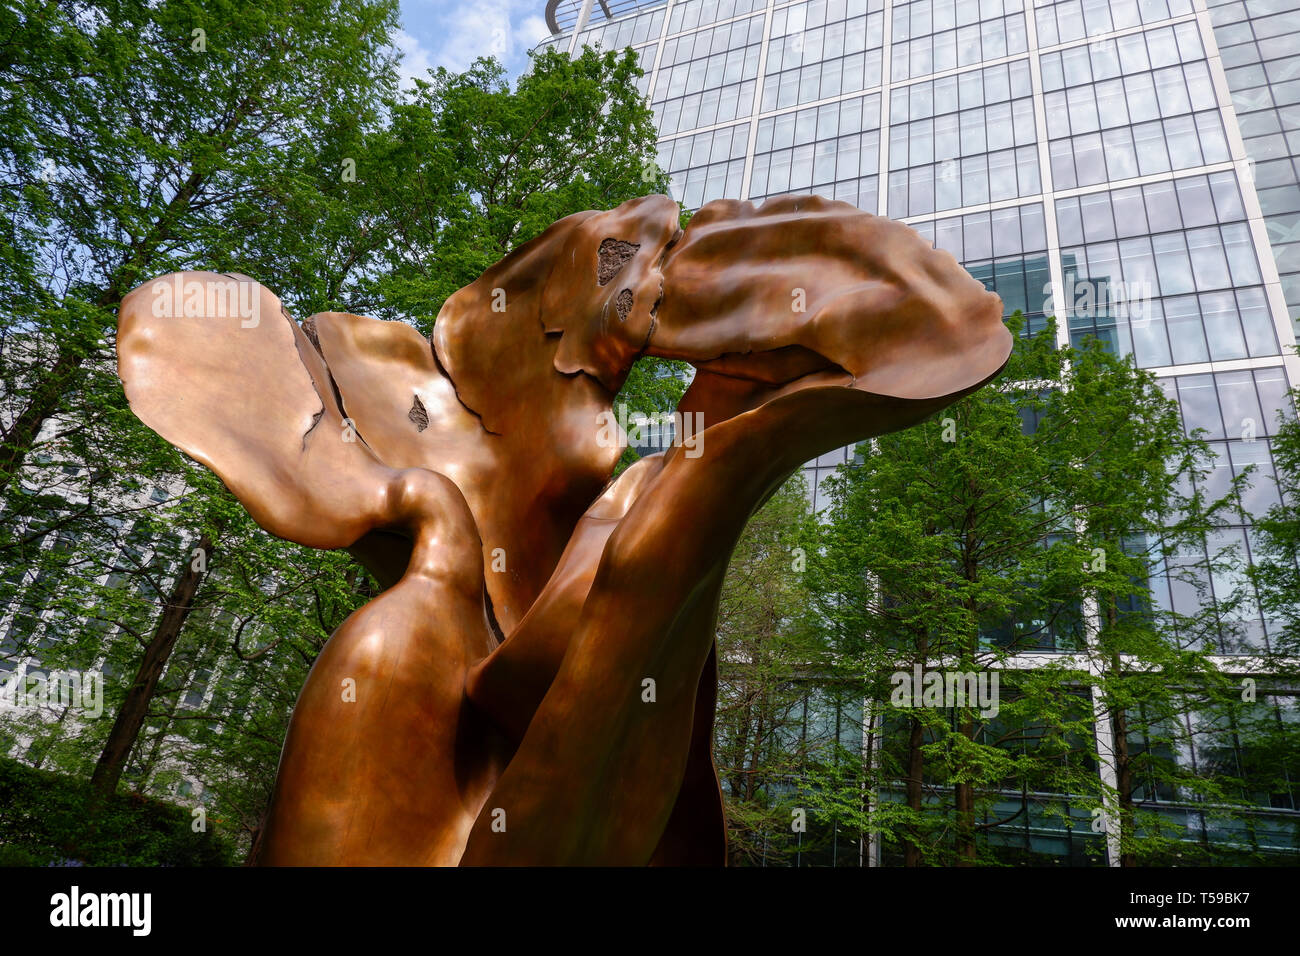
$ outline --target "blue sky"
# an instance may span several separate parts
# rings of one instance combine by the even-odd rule
[[[517,76],[527,64],[526,52],[549,34],[544,17],[545,0],[400,0],[402,30],[397,36],[397,46],[403,57],[403,76],[423,75],[428,68],[442,66],[455,70],[463,70],[479,55],[494,55],[504,63],[512,77]]]

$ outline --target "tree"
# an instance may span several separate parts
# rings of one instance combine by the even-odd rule
[[[1070,351],[1066,387],[1052,392],[1039,428],[1048,444],[1069,451],[1071,467],[1059,469],[1051,489],[1076,517],[1085,573],[1080,590],[1092,613],[1084,614],[1086,654],[1097,718],[1111,734],[1113,753],[1100,755],[1114,763],[1115,783],[1103,793],[1109,831],[1116,840],[1123,866],[1153,860],[1190,835],[1149,806],[1154,791],[1171,791],[1186,803],[1227,804],[1232,786],[1227,779],[1197,774],[1174,756],[1199,734],[1185,715],[1231,706],[1238,690],[1211,657],[1238,645],[1235,599],[1220,593],[1217,604],[1207,588],[1211,579],[1240,576],[1245,555],[1206,548],[1210,533],[1240,516],[1240,495],[1249,476],[1242,475],[1216,500],[1207,491],[1214,457],[1200,435],[1185,435],[1176,403],[1162,393],[1154,377],[1109,354],[1095,340]],[[1182,607],[1156,595],[1164,579],[1197,597],[1193,607]]]
[[[133,750],[203,576],[187,570],[168,583],[169,569],[189,566],[188,550],[204,542],[223,493],[212,479],[192,485],[187,465],[128,413],[113,363],[113,320],[119,298],[142,280],[176,268],[205,267],[229,272],[261,259],[262,217],[293,206],[319,206],[323,188],[310,176],[318,138],[329,143],[343,116],[349,129],[374,123],[380,94],[396,84],[388,42],[396,5],[380,0],[358,4],[219,4],[114,2],[87,9],[72,3],[21,4],[5,13],[9,30],[3,67],[9,87],[0,124],[22,133],[0,145],[6,208],[14,225],[1,261],[6,288],[38,291],[15,299],[0,359],[6,409],[0,441],[0,485],[7,522],[0,549],[6,558],[62,560],[43,603],[41,663],[52,667],[84,642],[68,624],[115,608],[120,616],[91,629],[88,637],[144,633],[142,661],[122,664],[136,673],[93,775],[98,789],[111,793]],[[138,477],[172,493],[184,489],[212,507],[188,525],[177,513],[139,494]],[[93,607],[77,606],[105,580],[144,585]],[[307,256],[313,237],[275,237],[276,252]],[[150,511],[166,513],[177,525],[151,525],[155,540],[143,541]],[[53,535],[78,546],[37,551],[33,546]],[[60,630],[69,637],[63,648],[48,646]],[[137,538],[132,548],[121,549],[121,532]],[[29,585],[24,593],[29,605],[42,596]],[[38,740],[43,754],[58,738]]]
[[[5,315],[6,325],[23,330],[21,357],[5,356],[3,371],[7,408],[0,440],[0,491],[9,487],[50,417],[66,409],[65,396],[78,393],[90,359],[110,355],[115,306],[132,287],[152,276],[189,267],[226,267],[274,206],[294,192],[299,156],[333,116],[375,116],[375,89],[391,88],[396,79],[387,50],[396,5],[390,0],[283,2],[270,3],[110,0],[86,9],[77,3],[24,1],[4,12],[3,82],[7,89],[0,126],[9,133],[0,145],[7,219],[15,223],[0,258],[0,288],[19,290],[24,313]]]
[[[585,48],[574,58],[552,50],[534,56],[529,68],[512,86],[500,62],[482,57],[462,74],[441,68],[418,80],[414,93],[384,96],[382,126],[366,126],[341,115],[304,161],[309,187],[271,209],[256,244],[247,250],[239,268],[282,293],[287,305],[301,316],[336,309],[407,322],[428,333],[445,299],[515,247],[535,237],[554,221],[585,210],[611,208],[628,199],[668,189],[668,177],[658,167],[653,113],[635,87],[641,72],[634,54]],[[633,413],[670,413],[685,390],[686,363],[644,358],[634,367],[618,398]],[[629,451],[620,463],[620,470],[636,457]]]
[[[1206,501],[1200,482],[1207,472],[1208,448],[1198,437],[1184,435],[1177,409],[1148,374],[1092,345],[1057,350],[1051,329],[1021,337],[1001,378],[913,429],[882,437],[832,480],[833,503],[811,578],[814,599],[843,679],[855,681],[872,704],[876,743],[853,774],[827,767],[811,776],[809,799],[829,818],[879,834],[889,855],[897,848],[904,864],[946,863],[964,865],[1008,859],[999,834],[1014,821],[1053,820],[1063,833],[1086,828],[1094,817],[1121,824],[1126,847],[1154,849],[1157,839],[1137,826],[1138,772],[1180,785],[1191,798],[1213,796],[1216,786],[1148,753],[1090,753],[1094,719],[1112,722],[1117,739],[1128,740],[1137,702],[1163,714],[1187,705],[1187,692],[1221,700],[1224,682],[1192,635],[1203,637],[1220,624],[1212,607],[1191,615],[1176,615],[1151,596],[1158,571],[1189,582],[1208,579],[1208,563],[1176,565],[1171,558],[1235,510],[1235,498]],[[1062,651],[1035,667],[1012,669],[1012,654],[1036,650]],[[1109,788],[1095,770],[1098,760],[1113,762],[1118,782]],[[1032,795],[1044,792],[1072,795],[1046,805]]]
[[[11,728],[35,739],[28,759],[93,776],[104,794],[124,780],[133,788],[168,789],[196,776],[211,786],[222,815],[251,840],[269,794],[285,726],[306,671],[338,623],[374,593],[375,585],[347,554],[312,552],[261,533],[213,477],[164,443],[131,416],[113,370],[113,320],[118,299],[136,283],[172,269],[202,268],[253,275],[274,289],[299,318],[328,308],[368,312],[429,327],[445,295],[558,217],[661,189],[650,110],[635,92],[636,61],[611,54],[542,57],[511,91],[498,64],[484,60],[465,76],[441,71],[413,95],[399,95],[386,46],[394,5],[377,1],[343,9],[328,3],[267,7],[122,4],[84,18],[71,4],[30,5],[5,12],[11,38],[0,64],[22,87],[0,106],[0,125],[22,133],[0,147],[10,231],[0,264],[12,307],[0,352],[7,459],[0,544],[0,601],[23,610],[2,649],[6,659],[37,659],[43,668],[106,668],[106,720],[87,724],[67,710]],[[671,410],[684,388],[681,363],[640,362],[620,397],[636,411]],[[472,137],[479,152],[468,153],[456,137]],[[99,88],[84,96],[78,76]]]
[[[585,49],[573,58],[550,49],[536,56],[512,89],[501,64],[483,57],[461,74],[438,68],[409,96],[387,102],[392,121],[364,143],[357,176],[369,196],[367,230],[384,238],[372,271],[359,279],[353,299],[361,313],[408,319],[426,333],[447,296],[477,278],[491,264],[562,217],[588,209],[607,209],[636,196],[666,191],[669,179],[655,164],[656,138],[652,112],[634,85],[640,72],[635,55]]]
[[[1257,556],[1249,576],[1265,615],[1275,626],[1270,631],[1270,658],[1268,669],[1294,678],[1300,656],[1300,499],[1300,421],[1294,415],[1298,393],[1293,390],[1289,396],[1291,409],[1279,412],[1280,426],[1271,442],[1276,472],[1276,501],[1255,524]]]
[[[822,657],[816,636],[806,621],[807,594],[805,572],[814,535],[805,478],[797,472],[754,516],[739,539],[722,588],[717,625],[719,683],[715,730],[715,755],[726,798],[729,851],[733,864],[773,863],[791,857],[800,841],[791,831],[791,795],[806,752],[829,742],[803,740],[801,708]]]
[[[1241,600],[1257,599],[1269,628],[1267,651],[1261,669],[1271,680],[1245,678],[1242,699],[1225,715],[1228,725],[1222,752],[1225,765],[1240,772],[1242,792],[1261,804],[1283,807],[1291,805],[1289,792],[1300,769],[1300,714],[1294,695],[1286,693],[1300,677],[1300,542],[1300,423],[1294,414],[1300,393],[1290,392],[1289,406],[1278,413],[1279,426],[1271,442],[1277,478],[1262,477],[1259,482],[1275,502],[1255,521],[1252,543],[1254,558]],[[1246,766],[1234,767],[1232,742],[1248,762]],[[1300,842],[1300,833],[1292,833],[1292,842]]]

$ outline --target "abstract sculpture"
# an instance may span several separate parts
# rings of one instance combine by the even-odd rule
[[[265,530],[313,548],[348,548],[387,589],[347,619],[320,653],[293,712],[259,851],[266,864],[723,864],[726,828],[710,744],[716,688],[714,625],[720,587],[732,548],[750,516],[800,464],[838,446],[912,425],[989,381],[1005,364],[1011,345],[998,298],[908,227],[813,197],[708,204],[682,233],[674,201],[650,195],[608,211],[570,215],[507,256],[444,304],[429,340],[405,324],[327,312],[296,324],[271,292],[244,277],[189,272],[146,283],[123,300],[119,323],[119,371],[134,412],[165,439],[215,471]],[[696,370],[678,411],[704,426],[694,443],[644,458],[610,482],[621,448],[607,437],[612,400],[641,355],[684,359]]]

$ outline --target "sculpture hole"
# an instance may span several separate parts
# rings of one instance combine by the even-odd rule
[[[640,244],[606,237],[601,243],[598,250],[597,279],[600,286],[606,285],[639,250]]]
[[[616,300],[615,305],[620,321],[625,321],[632,307],[634,299],[632,291],[624,288],[619,294]]]
[[[421,432],[427,428],[429,423],[428,412],[417,394],[413,396],[413,403],[411,408],[408,413],[408,419],[416,425],[417,432]]]

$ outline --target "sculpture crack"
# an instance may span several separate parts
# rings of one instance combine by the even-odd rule
[[[488,434],[497,435],[502,434],[487,427],[481,414],[465,402],[455,381],[449,373],[438,353],[437,349],[431,339],[430,344],[430,350],[437,368],[442,375],[451,386],[459,404],[478,421],[480,427]]]
[[[678,228],[662,250],[655,265],[655,271],[659,273],[659,288],[657,296],[649,312],[650,322],[645,338],[638,351],[638,355],[644,354],[649,348],[658,324],[658,311],[663,301],[665,289],[663,275],[663,270],[669,254],[685,234],[682,229]]]
[[[310,317],[301,322],[301,328],[318,353],[322,353],[314,317]]]
[[[304,453],[306,451],[308,438],[319,423],[325,411],[323,403],[321,408],[313,414],[311,425],[304,433],[302,440],[301,449]]]
[[[658,312],[664,296],[664,284],[661,272],[657,296],[649,312],[650,323],[644,340],[638,350],[638,355],[644,354],[648,350],[658,324]],[[678,240],[675,236],[669,247]],[[662,269],[662,257],[658,266]]]

